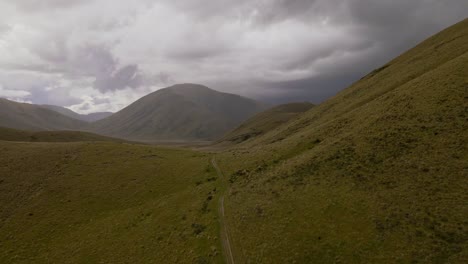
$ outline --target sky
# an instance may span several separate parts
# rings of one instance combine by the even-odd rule
[[[146,94],[177,83],[198,83],[220,91],[238,94],[271,103],[302,101],[321,102],[428,37],[451,25],[468,17],[468,1],[462,0],[243,0],[69,0],[0,0],[0,97],[22,102],[59,105],[81,113],[119,110]]]

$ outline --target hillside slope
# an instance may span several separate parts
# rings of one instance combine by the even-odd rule
[[[63,115],[79,120],[87,122],[94,122],[108,117],[114,113],[111,112],[99,112],[87,114],[80,114],[73,111],[67,108],[59,106],[53,105],[40,105],[40,106],[57,112]]]
[[[0,127],[5,127],[23,130],[77,130],[85,126],[85,122],[63,115],[55,111],[50,110],[37,105],[14,102],[6,99],[0,98]]]
[[[0,127],[0,141],[8,141],[31,142],[74,142],[97,141],[121,141],[121,140],[113,138],[98,135],[86,132],[74,131],[40,131],[36,132],[32,131],[27,131]]]
[[[467,192],[468,144],[467,100],[468,78],[468,19],[428,39],[416,47],[368,75],[347,89],[293,121],[232,151],[219,155],[219,165],[230,177],[232,185],[227,201],[234,248],[238,262],[283,263],[465,263],[468,258]]]
[[[209,164],[210,156],[186,150],[165,149],[142,145],[118,144],[110,142],[86,143],[24,143],[0,141],[0,263],[222,263],[220,242],[216,239],[218,235],[218,226],[216,204],[218,182],[216,174]]]
[[[301,114],[311,109],[315,105],[305,102],[303,103],[291,103],[277,106],[257,114],[243,123],[237,128],[230,132],[221,139],[218,143],[239,143],[251,140],[270,131],[295,118]]]
[[[219,137],[254,114],[264,109],[262,104],[253,100],[236,95],[218,92],[200,85],[190,84],[182,84],[159,90],[142,98],[115,114],[93,124],[91,131],[101,134],[118,137],[149,141],[156,140],[209,140]]]

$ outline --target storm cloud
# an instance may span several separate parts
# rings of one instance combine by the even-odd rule
[[[177,83],[191,82],[204,84],[218,90],[239,94],[277,103],[308,100],[318,103],[340,91],[369,72],[433,34],[467,17],[468,3],[463,0],[440,1],[436,0],[241,0],[219,0],[215,1],[185,0],[178,1],[166,0],[154,1],[146,0],[124,1],[102,0],[0,0],[0,96],[19,101],[66,106],[83,113],[98,111],[116,111],[149,92]]]

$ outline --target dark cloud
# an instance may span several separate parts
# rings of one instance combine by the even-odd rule
[[[0,23],[0,36],[1,38],[1,34],[2,34],[10,30],[11,30],[11,26],[7,24],[4,24]]]
[[[78,5],[84,4],[91,1],[92,0],[15,0],[15,2],[16,6],[26,11],[31,12],[37,12],[46,9],[50,9],[71,8]]]
[[[218,90],[251,96],[272,102],[282,102],[299,100],[322,101],[431,35],[468,16],[468,2],[461,0],[442,1],[431,0],[237,0],[200,1],[196,0],[166,0],[156,1],[146,0],[124,1],[96,0],[20,0],[0,2],[0,83],[4,93],[23,95],[25,100],[36,102],[75,106],[76,110],[89,111],[96,109],[102,111],[114,104],[119,106],[127,104],[148,92],[179,82],[191,82],[207,84]]]
[[[56,87],[52,89],[44,90],[42,86],[37,86],[30,89],[30,95],[24,97],[25,100],[33,102],[39,104],[58,105],[63,106],[69,106],[81,103],[82,100],[78,97],[71,95],[69,90],[65,88],[61,87]]]
[[[118,90],[128,88],[126,87],[136,88],[142,85],[143,77],[139,74],[137,65],[127,65],[113,73],[102,75],[97,76],[94,83],[94,87],[103,92],[110,90]]]
[[[350,72],[352,73],[343,73],[338,76],[334,75],[321,75],[317,77],[312,77],[303,79],[279,82],[268,82],[260,84],[260,87],[264,87],[265,90],[269,89],[271,93],[261,96],[258,98],[273,103],[297,102],[304,101],[310,101],[317,104],[325,100],[329,97],[363,76],[363,73]]]

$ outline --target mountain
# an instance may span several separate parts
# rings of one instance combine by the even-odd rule
[[[284,125],[218,156],[218,162],[231,183],[229,194],[226,198],[232,246],[239,262],[280,263],[465,263],[468,258],[467,200],[468,136],[467,108],[468,98],[468,20],[464,20],[432,37],[373,72],[327,101]]]
[[[32,142],[85,142],[90,141],[94,142],[101,141],[110,141],[121,142],[121,140],[103,136],[98,135],[86,132],[72,131],[27,131],[0,127],[0,141],[9,141]]]
[[[113,112],[97,112],[88,114],[84,115],[81,115],[81,120],[89,122],[95,122],[106,118],[114,114]]]
[[[6,99],[0,98],[0,126],[24,130],[77,130],[85,126],[85,122],[66,116],[55,111],[50,110],[37,105],[14,102]]]
[[[63,115],[79,120],[87,122],[94,122],[108,117],[114,113],[111,112],[100,112],[92,113],[84,115],[85,114],[79,114],[67,108],[59,106],[53,105],[40,105],[40,106],[57,112]]]
[[[117,137],[149,141],[154,140],[211,140],[221,136],[225,133],[256,113],[266,108],[262,103],[240,96],[216,91],[201,85],[191,84],[181,84],[159,90],[140,99],[129,106],[109,117],[92,124],[91,131],[101,134]]]
[[[222,143],[239,143],[251,140],[268,132],[297,117],[301,114],[311,109],[314,105],[307,102],[301,103],[291,103],[277,106],[257,114],[243,123],[238,127],[223,137],[219,142]]]
[[[331,99],[258,136],[215,152],[203,152],[180,148],[160,148],[155,146],[109,142],[33,143],[0,141],[0,263],[307,263],[465,263],[468,258],[467,195],[468,125],[467,121],[468,19],[438,34],[366,76]],[[153,115],[153,109],[169,102],[178,104],[172,110],[198,111],[197,94],[214,92],[205,88],[181,91],[165,89],[132,106],[136,119]],[[13,139],[23,135],[1,129]],[[123,116],[119,122],[132,122],[133,115]]]

